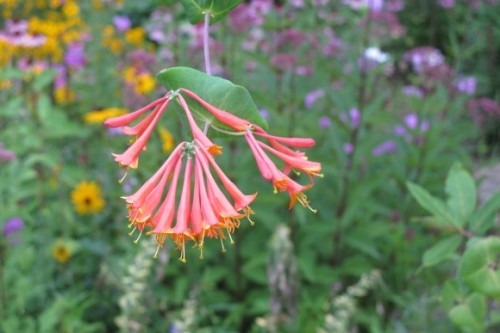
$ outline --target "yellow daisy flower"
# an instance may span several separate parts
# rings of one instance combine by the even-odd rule
[[[160,126],[159,131],[160,136],[162,143],[162,148],[165,153],[171,152],[173,148],[175,143],[172,134],[165,128]]]
[[[84,122],[87,124],[102,124],[106,119],[116,117],[128,113],[127,109],[123,108],[113,107],[89,112],[88,113],[84,115]]]
[[[141,46],[144,41],[145,37],[145,30],[141,27],[137,27],[129,30],[125,33],[125,38],[127,42],[137,47]]]
[[[145,95],[149,93],[153,90],[154,90],[156,84],[155,80],[153,76],[147,73],[143,73],[145,74],[140,74],[137,78],[137,83],[136,81],[135,89],[136,93]]]
[[[58,240],[53,243],[51,252],[52,256],[55,260],[61,264],[63,264],[67,262],[70,258],[72,254],[72,250],[70,244],[62,240]]]
[[[92,181],[82,181],[76,186],[71,195],[71,199],[74,205],[76,212],[82,215],[93,213],[97,213],[101,211],[104,207],[105,203],[101,195],[101,190],[99,186],[96,182]]]

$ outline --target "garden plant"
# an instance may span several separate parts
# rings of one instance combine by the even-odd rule
[[[139,0],[0,0],[0,317],[0,333],[105,332],[371,332],[437,332],[491,333],[500,331],[500,165],[498,161],[500,131],[500,0]]]

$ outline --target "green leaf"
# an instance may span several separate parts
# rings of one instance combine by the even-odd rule
[[[500,254],[500,237],[490,237],[484,239],[478,240],[471,243],[464,254],[459,269],[460,276],[469,287],[474,290],[490,296],[500,296],[500,271],[498,267]]]
[[[191,68],[183,67],[174,67],[162,71],[158,73],[157,78],[161,84],[169,90],[176,90],[180,88],[184,88],[192,91],[210,104],[220,109],[231,113],[263,128],[267,129],[267,123],[260,114],[249,92],[245,88],[220,77],[212,76],[200,71]],[[221,123],[210,113],[197,102],[188,97],[185,97],[187,103],[194,116],[203,122],[207,121],[220,128],[229,129],[227,126]]]
[[[425,189],[418,185],[411,182],[407,182],[407,186],[409,190],[413,196],[421,206],[437,218],[449,226],[453,226],[458,227],[456,222],[453,216],[447,206],[439,199],[434,197],[425,190]]]
[[[484,233],[492,224],[494,220],[496,214],[500,208],[500,193],[496,193],[493,197],[488,200],[470,219],[469,225],[472,231],[476,231],[480,234]]]
[[[484,332],[484,326],[483,322],[486,311],[486,306],[484,298],[480,295],[476,293],[467,298],[466,302],[458,305],[454,307],[450,310],[448,314],[453,323],[464,333],[479,333]]]
[[[445,189],[448,196],[448,206],[456,217],[456,221],[462,226],[468,221],[474,210],[476,205],[476,188],[475,183],[471,175],[465,170],[464,170],[460,164],[454,164],[447,176]]]
[[[47,69],[35,77],[35,78],[32,85],[34,90],[38,92],[39,92],[49,85],[53,80],[57,74],[56,70],[52,69]]]
[[[25,73],[23,70],[13,67],[4,67],[0,72],[0,80],[18,79],[22,79],[25,77]]]
[[[456,250],[462,242],[462,237],[458,235],[454,235],[443,239],[437,243],[432,247],[426,251],[423,256],[422,267],[430,267],[435,265],[451,257]]]
[[[201,22],[204,20],[205,13],[210,13],[210,24],[214,23],[220,20],[224,17],[233,9],[243,1],[241,0],[180,0],[186,11],[189,21],[193,24]]]

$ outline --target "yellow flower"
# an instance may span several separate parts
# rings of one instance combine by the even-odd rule
[[[78,5],[73,1],[68,1],[64,4],[63,9],[63,14],[67,17],[73,17],[78,15],[80,10]]]
[[[136,93],[145,95],[151,92],[155,87],[155,81],[153,77],[153,76],[148,73],[143,73],[138,76],[135,88]]]
[[[162,148],[165,153],[171,152],[173,148],[175,143],[172,135],[166,128],[162,127],[159,128],[159,133],[161,138],[162,144]]]
[[[57,103],[60,104],[65,104],[71,102],[75,100],[75,92],[69,88],[67,87],[59,87],[54,90],[54,97]]]
[[[135,46],[139,47],[143,43],[145,36],[145,32],[143,28],[141,27],[137,27],[129,30],[125,33],[125,38],[127,42]]]
[[[72,250],[70,244],[62,240],[57,240],[57,241],[53,243],[52,248],[51,255],[52,253],[53,258],[61,264],[63,264],[67,262],[70,258],[72,254]]]
[[[133,84],[135,80],[136,76],[136,70],[134,67],[130,66],[128,67],[126,67],[123,71],[123,77],[126,83]]]
[[[111,107],[112,108],[107,108],[105,109],[88,112],[88,113],[84,115],[84,122],[87,124],[102,124],[106,119],[116,117],[127,113],[127,110],[123,108]]]
[[[76,186],[71,195],[72,202],[73,202],[76,212],[82,215],[90,213],[96,213],[100,212],[103,208],[105,203],[101,195],[101,190],[99,186],[96,182],[92,181],[82,181]]]
[[[8,79],[4,79],[6,80],[0,80],[0,90],[6,90],[12,87],[12,81]]]

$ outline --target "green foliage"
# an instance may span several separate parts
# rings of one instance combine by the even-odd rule
[[[85,45],[85,66],[81,69],[66,68],[67,87],[74,93],[74,100],[58,100],[55,81],[61,78],[51,67],[58,59],[48,59],[49,69],[15,67],[22,59],[18,53],[4,63],[2,48],[0,76],[0,141],[16,158],[0,162],[0,226],[13,217],[23,218],[23,231],[9,237],[0,232],[0,332],[202,332],[313,332],[340,324],[345,332],[498,332],[499,325],[498,220],[500,197],[495,188],[485,197],[483,186],[495,183],[490,178],[477,186],[469,170],[498,162],[495,152],[485,149],[484,127],[493,125],[490,117],[481,126],[472,121],[466,104],[477,96],[495,97],[495,55],[498,51],[498,6],[481,4],[478,10],[458,2],[453,10],[439,8],[436,1],[405,2],[405,10],[378,16],[366,26],[368,10],[355,10],[343,2],[317,2],[268,1],[255,18],[245,11],[230,19],[229,10],[250,2],[216,1],[126,0],[122,3],[102,1],[100,10],[93,7],[98,1],[64,1],[51,11],[60,14],[67,3],[77,3],[91,39],[77,40]],[[174,243],[168,241],[153,260],[154,246],[142,238],[137,246],[128,235],[126,209],[121,196],[132,194],[158,169],[170,153],[163,150],[160,131],[153,131],[139,169],[130,171],[121,185],[117,180],[123,176],[110,154],[124,151],[126,138],[84,119],[88,112],[110,107],[125,107],[132,112],[172,89],[187,88],[219,108],[246,118],[279,136],[313,137],[317,145],[306,152],[309,160],[321,162],[324,175],[306,193],[317,215],[299,207],[289,210],[287,194],[273,195],[272,185],[260,178],[258,167],[241,138],[221,141],[225,152],[215,160],[244,193],[258,193],[252,217],[255,227],[243,222],[235,234],[235,243],[222,254],[219,242],[207,239],[202,261],[198,249],[186,248],[188,264],[179,263]],[[441,80],[418,74],[402,55],[412,46],[434,45],[444,52],[447,76]],[[71,201],[72,191],[82,179],[99,183],[106,204],[100,213],[79,215]],[[186,21],[201,22],[209,11],[213,77],[193,68],[203,68],[200,25],[193,27]],[[174,144],[187,138],[180,108],[173,102],[158,125],[172,133]],[[389,62],[364,69],[359,67],[361,53],[373,44],[390,54]],[[474,75],[479,81],[476,95],[458,92],[454,83],[462,75]],[[134,90],[144,75],[160,71],[157,78],[161,85],[142,95]],[[198,121],[210,120],[222,128],[198,103],[186,98]],[[60,263],[53,253],[53,245],[60,240],[69,248],[70,258]],[[130,17],[134,31],[119,31],[112,20],[117,14]],[[23,2],[19,2],[13,18],[44,17],[49,7],[22,14]],[[398,29],[387,29],[385,18],[402,21],[406,35],[394,36]],[[379,270],[378,283],[358,286],[357,280]],[[145,31],[143,44],[128,43],[131,34]],[[275,236],[285,224],[288,232],[277,245]],[[408,84],[420,89],[421,95],[407,95]],[[393,148],[381,153],[376,147],[388,141]],[[303,184],[311,181],[304,175],[289,174]],[[322,95],[310,103],[310,92],[321,89]],[[351,118],[352,108],[360,112],[359,125]],[[1,29],[9,17],[2,4]],[[62,59],[70,45],[60,40]]]
[[[267,123],[259,113],[255,104],[247,89],[220,77],[212,76],[200,71],[191,68],[183,67],[173,67],[159,72],[157,78],[163,86],[170,90],[177,90],[180,88],[185,88],[195,93],[208,103],[222,110],[230,110],[231,113],[248,120],[253,123],[267,130]],[[189,107],[200,120],[204,122],[208,122],[220,128],[228,128],[226,125],[215,119],[213,115],[205,109],[197,102],[187,96],[186,101]]]
[[[233,9],[244,0],[180,0],[185,9],[189,20],[192,24],[197,23],[204,21],[205,14],[210,14],[210,23],[212,24],[222,19]]]
[[[453,323],[463,332],[485,332],[488,325],[488,297],[498,298],[500,294],[500,270],[498,269],[500,249],[500,238],[492,236],[483,238],[473,236],[478,222],[487,219],[494,219],[493,212],[499,211],[500,205],[495,195],[480,209],[476,209],[476,188],[474,180],[469,173],[458,164],[454,164],[450,170],[446,180],[445,187],[448,198],[446,207],[436,198],[416,184],[408,183],[408,188],[417,201],[436,218],[441,218],[445,210],[454,217],[439,227],[450,227],[447,231],[460,232],[462,235],[451,235],[443,238],[423,254],[423,267],[431,267],[451,258],[455,261],[458,273],[455,284],[449,283],[443,288],[443,302],[449,309],[448,315]],[[464,236],[470,238],[465,249],[461,248]],[[460,290],[456,287],[461,284],[465,284],[470,289]],[[491,226],[491,222],[486,224]],[[440,208],[436,209],[437,204]]]

